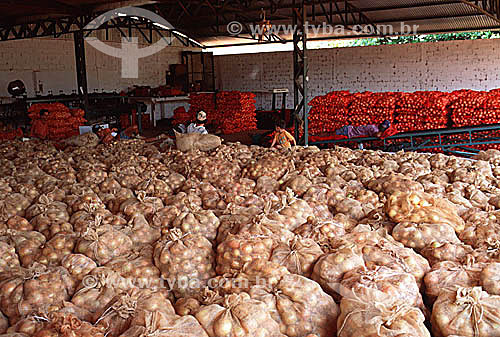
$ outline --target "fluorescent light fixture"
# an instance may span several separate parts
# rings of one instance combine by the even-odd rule
[[[131,19],[138,20],[139,20],[139,18],[134,16],[132,17],[131,18]]]
[[[127,16],[127,14],[123,13],[118,13],[118,16],[121,17]]]

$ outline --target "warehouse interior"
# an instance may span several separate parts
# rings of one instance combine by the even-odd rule
[[[500,0],[25,0],[0,2],[0,159],[0,337],[404,337],[500,337],[500,127]]]

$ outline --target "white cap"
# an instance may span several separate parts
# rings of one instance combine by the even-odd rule
[[[200,121],[206,121],[207,117],[207,116],[206,112],[202,111],[199,111],[197,115],[197,120]]]

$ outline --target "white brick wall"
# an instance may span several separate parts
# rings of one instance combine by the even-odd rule
[[[335,90],[349,90],[353,92],[366,91],[405,91],[432,90],[449,91],[460,89],[488,90],[500,87],[500,72],[496,56],[500,51],[500,39],[491,40],[457,41],[415,44],[314,50],[309,51],[309,82],[310,98]],[[293,93],[292,52],[275,53],[217,56],[216,63],[220,89],[251,91],[286,87]],[[258,95],[258,108],[270,108],[271,100],[270,95]],[[290,95],[288,102],[290,109],[293,104],[293,95]]]
[[[0,42],[0,97],[8,96],[7,87],[9,82],[16,79],[24,80],[29,96],[33,96],[35,92],[35,83],[41,82],[43,86],[43,93],[47,94],[50,89],[56,95],[61,90],[68,94],[77,89],[74,50],[74,44],[72,38],[64,39],[39,38],[39,39]],[[126,89],[134,85],[144,85],[157,86],[165,83],[165,75],[170,64],[181,63],[181,51],[187,49],[175,42],[172,46],[152,56],[139,60],[139,79],[122,79],[121,74],[121,60],[99,52],[86,43],[86,56],[89,93],[95,89],[109,91]],[[99,38],[104,39],[104,35],[100,34]],[[116,47],[120,45],[109,43]],[[119,37],[113,37],[115,41]],[[147,45],[141,45],[142,49]]]

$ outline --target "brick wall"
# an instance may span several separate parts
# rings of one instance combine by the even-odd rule
[[[466,89],[487,90],[500,87],[500,69],[495,57],[500,51],[500,40],[456,41],[433,43],[313,50],[309,50],[309,83],[310,97],[321,95],[333,90],[348,90],[355,92],[368,90],[373,91],[402,91],[433,90],[450,91],[458,89]],[[236,90],[251,91],[286,87],[293,93],[292,68],[292,52],[287,52],[274,53],[216,56],[216,62],[219,88],[226,90]],[[270,95],[258,95],[258,108],[270,109],[271,99]],[[293,94],[288,101],[289,107],[293,106]]]
[[[47,94],[51,89],[54,94],[58,94],[60,90],[68,94],[77,89],[74,50],[74,45],[72,37],[55,39],[43,38],[27,40],[0,42],[0,97],[9,96],[7,92],[7,86],[10,81],[20,78],[25,83],[29,96],[33,96],[35,92],[35,82],[37,87],[41,83],[43,87],[43,93]],[[139,60],[139,79],[122,79],[121,74],[121,60],[104,54],[98,51],[86,43],[86,56],[89,92],[93,92],[95,89],[109,91],[125,89],[134,85],[144,85],[157,86],[165,83],[165,75],[170,64],[181,63],[181,52],[186,49],[175,40],[173,45],[154,55]],[[111,36],[110,41],[120,41],[120,36]],[[119,43],[107,42],[112,46],[119,47]],[[103,32],[98,32],[100,39],[104,40]],[[141,43],[141,48],[148,46]]]

